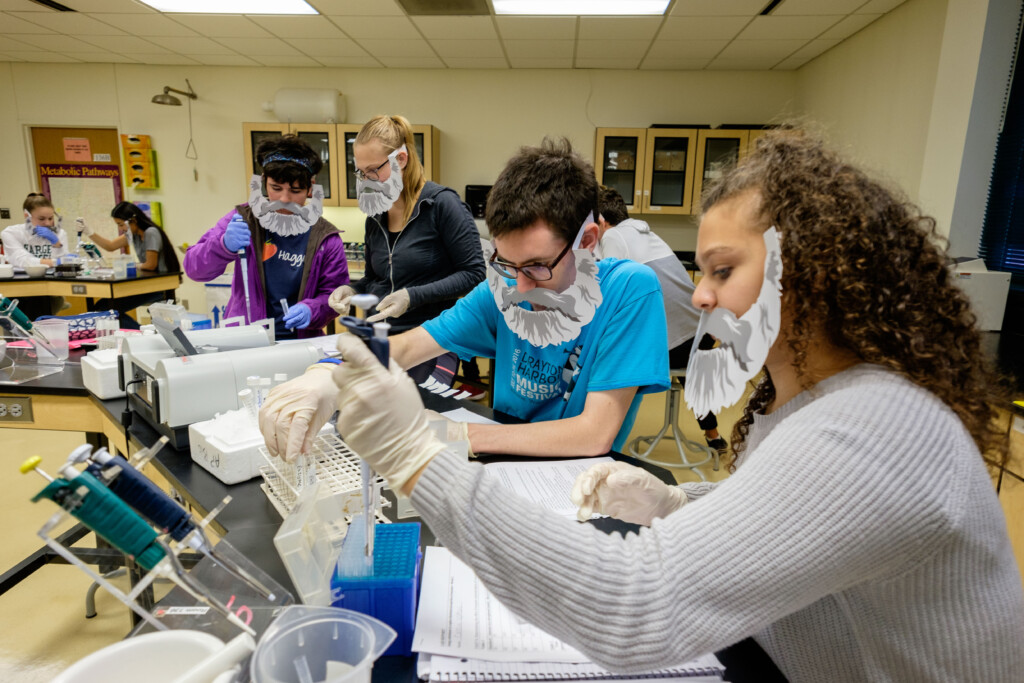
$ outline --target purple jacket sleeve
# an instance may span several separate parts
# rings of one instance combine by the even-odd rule
[[[328,305],[329,295],[338,287],[349,283],[348,267],[343,243],[340,235],[335,234],[327,237],[317,251],[310,269],[309,280],[306,287],[305,298],[301,301],[311,308],[311,321],[307,329],[318,330],[324,327],[328,321],[336,317],[337,313]]]
[[[234,208],[218,221],[216,225],[205,233],[196,244],[188,248],[184,260],[184,271],[189,278],[198,282],[207,282],[224,273],[227,264],[235,260],[236,254],[229,251],[224,247],[222,238],[228,224],[235,213]]]

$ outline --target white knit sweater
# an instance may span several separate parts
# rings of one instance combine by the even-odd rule
[[[412,501],[436,535],[513,611],[574,646],[609,669],[628,672],[664,667],[754,636],[791,681],[1021,681],[1024,676],[1024,593],[996,494],[974,443],[954,413],[930,393],[899,376],[875,366],[862,365],[832,377],[754,422],[744,465],[713,492],[626,539],[558,517],[511,494],[477,465],[443,452],[423,471]]]

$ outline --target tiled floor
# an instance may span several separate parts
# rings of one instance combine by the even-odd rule
[[[123,638],[129,629],[127,609],[101,590],[97,594],[98,617],[91,619],[84,618],[84,597],[90,581],[82,572],[70,566],[53,564],[42,568],[14,589],[0,597],[0,632],[5,636],[0,642],[0,681],[38,682],[49,681],[56,673],[83,656]],[[3,474],[0,478],[0,520],[8,529],[4,543],[0,547],[0,566],[5,570],[42,546],[36,532],[55,511],[53,504],[45,500],[33,505],[30,500],[45,484],[36,474],[20,475],[17,468],[26,457],[37,454],[43,457],[42,469],[53,473],[70,450],[83,442],[82,434],[31,430],[0,429]],[[665,394],[645,397],[631,436],[657,433],[663,420]],[[692,416],[684,411],[681,421],[686,436],[703,443],[703,435]],[[667,461],[679,461],[674,442],[669,440],[658,445],[652,455]],[[735,409],[720,417],[720,430],[727,437],[739,412]],[[701,468],[711,481],[727,476],[726,467],[715,473],[709,464]],[[679,481],[697,480],[697,476],[687,469],[673,470]],[[81,543],[91,545],[95,542],[90,534]]]

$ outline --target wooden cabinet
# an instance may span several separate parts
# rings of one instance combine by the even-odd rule
[[[745,156],[748,142],[748,130],[705,130],[698,131],[696,170],[693,189],[692,209],[695,214],[700,212],[700,200],[704,187],[721,177],[727,171],[735,167],[739,160]]]
[[[644,170],[645,174],[641,209],[641,213],[680,214],[692,214],[692,199],[696,149],[698,137],[696,129],[648,129],[646,138]]]
[[[599,183],[617,190],[623,198],[630,213],[641,212],[644,180],[645,148],[648,129],[624,128],[598,128],[597,133],[595,159],[595,173]]]

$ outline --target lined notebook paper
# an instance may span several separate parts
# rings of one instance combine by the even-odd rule
[[[419,607],[412,649],[420,654],[419,676],[432,681],[613,680],[626,681],[652,679],[721,680],[724,669],[714,655],[707,655],[680,666],[639,675],[621,675],[613,674],[590,662],[582,653],[541,630],[517,618],[490,593],[468,567],[444,548],[428,547],[425,554]]]

